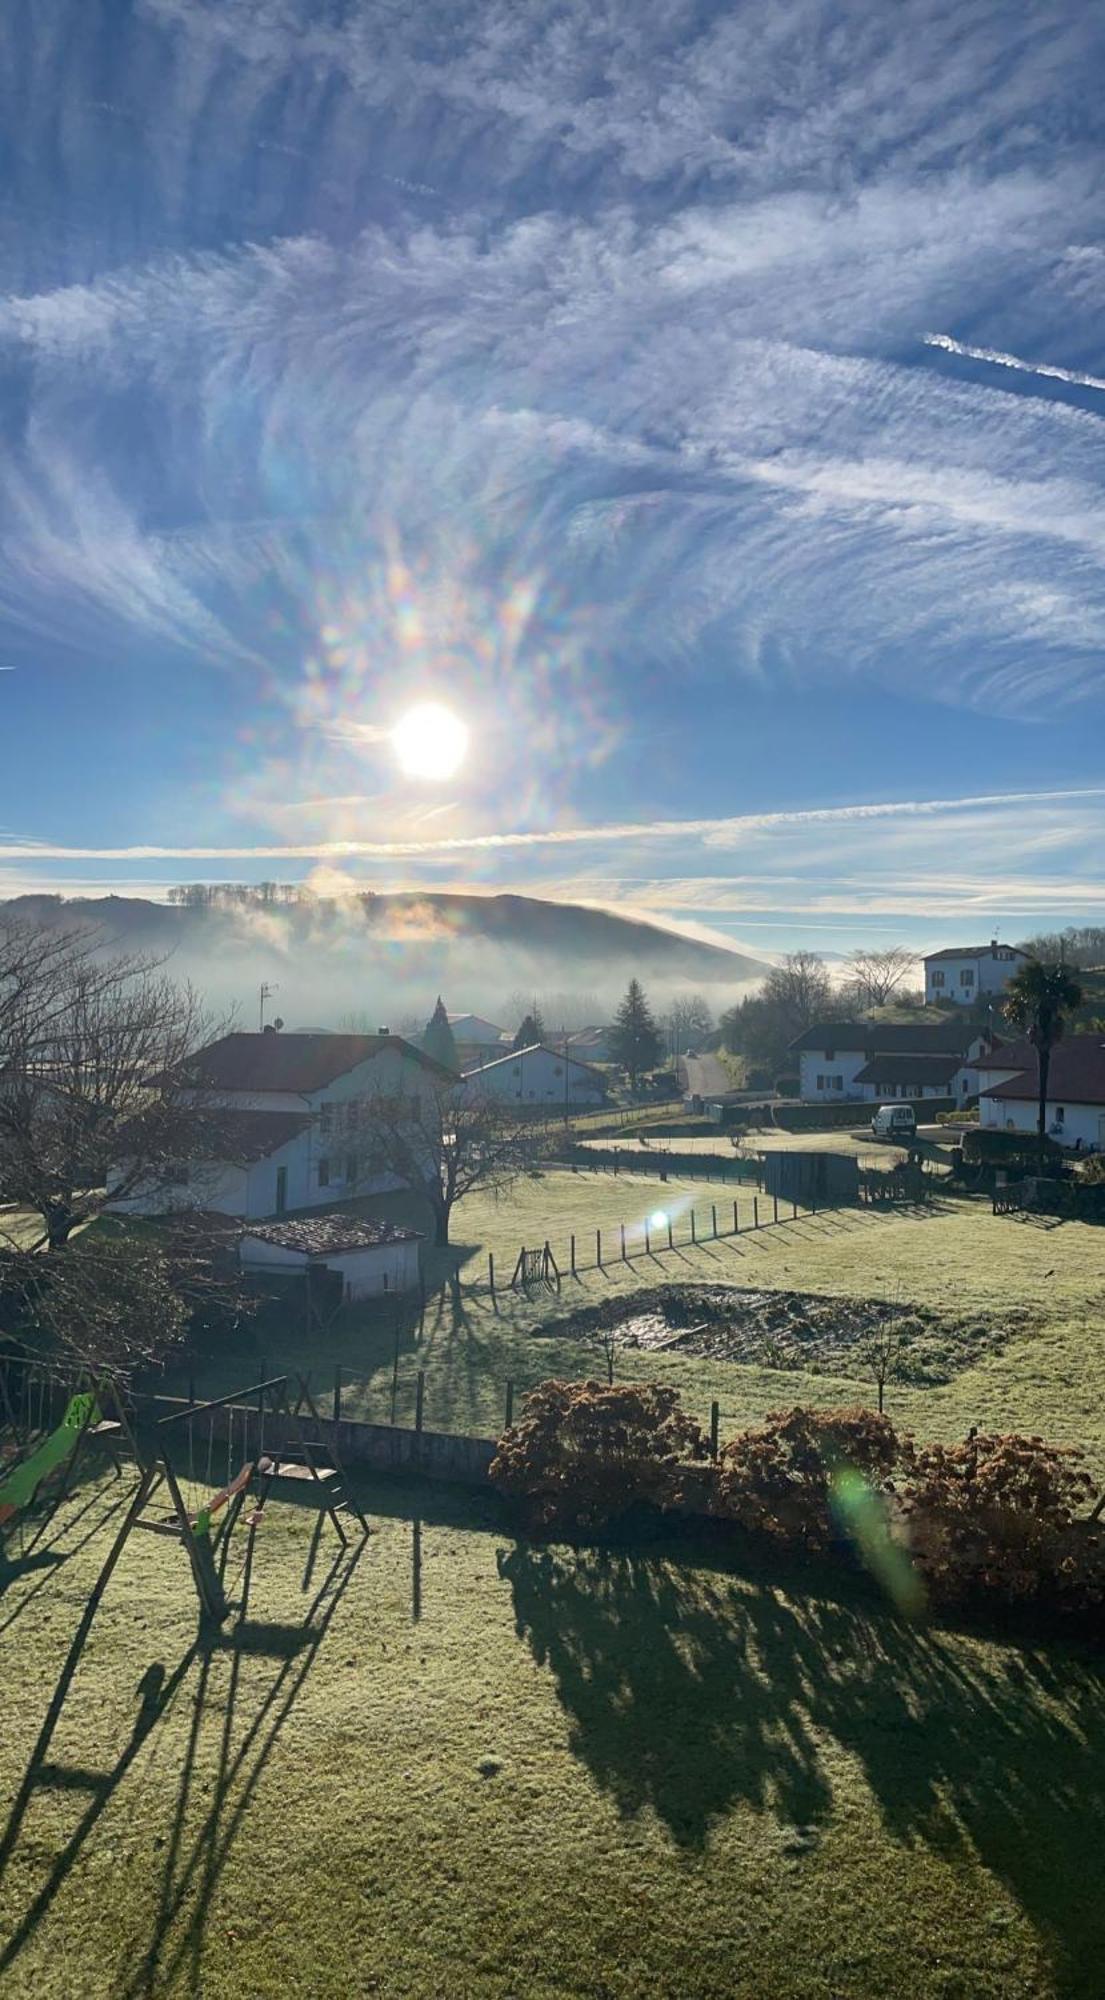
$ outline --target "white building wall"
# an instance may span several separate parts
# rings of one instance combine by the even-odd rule
[[[341,1273],[346,1297],[354,1299],[415,1290],[419,1280],[419,1241],[411,1240],[363,1246],[332,1254],[321,1254],[315,1261],[329,1270]],[[239,1249],[243,1269],[269,1272],[275,1275],[303,1275],[309,1260],[304,1252],[246,1235]]]
[[[1046,1126],[1048,1135],[1066,1146],[1074,1146],[1079,1140],[1084,1151],[1105,1149],[1105,1106],[1076,1104],[1058,1100],[1048,1100]],[[1034,1135],[1037,1127],[1038,1106],[1034,1100],[1020,1099],[990,1100],[983,1098],[980,1105],[981,1122],[988,1129],[1010,1130]]]
[[[819,1051],[800,1051],[800,1098],[807,1101],[841,1102],[851,1099],[862,1101],[866,1093],[864,1087],[856,1082],[857,1072],[864,1067],[866,1058],[862,1050],[833,1048]]]
[[[192,1167],[187,1180],[167,1185],[154,1181],[137,1187],[125,1196],[113,1197],[112,1190],[129,1171],[126,1166],[109,1171],[107,1178],[108,1211],[139,1216],[159,1216],[205,1210],[245,1217],[252,1213],[248,1206],[246,1167],[214,1163],[209,1167]]]
[[[1025,956],[1012,947],[995,944],[968,958],[934,956],[925,961],[925,1003],[970,1005],[979,997],[1001,993]]]
[[[535,1048],[514,1055],[490,1068],[481,1069],[465,1083],[470,1095],[493,1097],[519,1109],[529,1109],[541,1106],[552,1109],[568,1104],[572,1108],[603,1103],[605,1095],[604,1085],[585,1067],[568,1057],[566,1078],[564,1056],[554,1050]]]

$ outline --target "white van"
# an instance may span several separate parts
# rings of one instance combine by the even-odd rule
[[[916,1113],[910,1104],[881,1105],[872,1119],[871,1130],[875,1137],[907,1139],[914,1136],[916,1131]]]

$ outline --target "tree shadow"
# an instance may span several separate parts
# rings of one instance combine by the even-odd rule
[[[1105,1949],[1105,1908],[1087,1867],[1105,1819],[1105,1666],[1070,1647],[973,1646],[949,1633],[907,1624],[845,1583],[838,1592],[815,1588],[804,1572],[792,1597],[775,1584],[677,1563],[665,1555],[517,1546],[499,1556],[499,1572],[511,1585],[517,1629],[552,1675],[572,1726],[571,1748],[627,1817],[651,1808],[681,1848],[703,1848],[714,1822],[742,1802],[815,1840],[833,1812],[831,1746],[838,1745],[861,1765],[887,1830],[901,1842],[978,1860],[1007,1885],[1069,1974],[1083,1977]]]

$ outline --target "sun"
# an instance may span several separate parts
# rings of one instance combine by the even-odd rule
[[[391,733],[391,741],[400,769],[409,777],[435,781],[446,780],[456,773],[466,758],[469,742],[469,728],[451,709],[437,702],[425,702],[414,706],[403,715]]]

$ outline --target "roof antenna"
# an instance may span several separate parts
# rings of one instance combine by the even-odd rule
[[[259,1031],[264,1032],[266,1003],[279,988],[277,984],[272,984],[262,981],[259,987]]]

